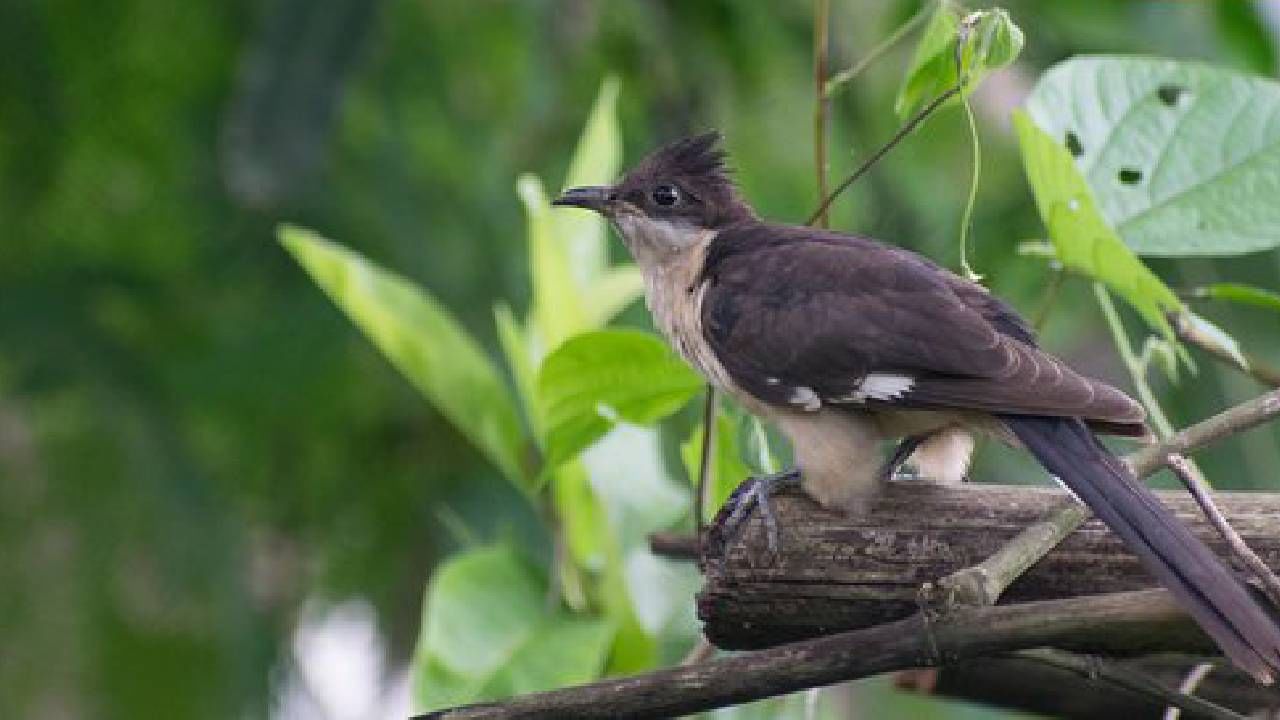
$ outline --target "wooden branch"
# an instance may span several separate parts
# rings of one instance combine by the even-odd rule
[[[955,487],[916,482],[895,482],[854,512],[844,513],[824,509],[798,491],[778,491],[771,503],[782,534],[777,556],[768,554],[764,523],[755,515],[748,521],[739,542],[729,546],[725,555],[704,557],[705,586],[698,597],[698,609],[707,638],[723,649],[751,649],[899,620],[920,609],[922,586],[996,555],[1027,526],[1035,524],[1067,499],[1063,492],[1047,488],[978,485]],[[1002,598],[1011,603],[1148,588],[1156,584],[1139,562],[1101,522],[1092,519],[1010,585]],[[1238,531],[1269,567],[1280,568],[1280,494],[1229,493],[1218,495],[1219,505]],[[1161,492],[1163,502],[1202,539],[1221,552],[1227,549],[1218,532],[1204,519],[1193,499],[1182,492]]]
[[[1156,590],[981,608],[965,608],[938,619],[921,614],[868,629],[837,634],[760,651],[576,687],[521,696],[506,701],[442,710],[419,717],[453,720],[525,718],[651,718],[676,716],[779,695],[794,691],[888,672],[1034,647],[1057,647],[1082,652],[1106,654],[1165,651],[1209,652],[1213,646],[1163,590]]]
[[[1075,673],[1033,662],[1014,654],[976,659],[935,669],[908,671],[900,674],[896,684],[901,689],[1066,719],[1123,718],[1158,718],[1167,705],[1149,695],[1103,684]],[[1262,686],[1232,667],[1219,665],[1195,689],[1195,695],[1245,714],[1273,716],[1280,709],[1280,695],[1275,689]],[[1165,654],[1112,662],[1130,669],[1165,687],[1178,687],[1193,667],[1202,663],[1200,658]]]

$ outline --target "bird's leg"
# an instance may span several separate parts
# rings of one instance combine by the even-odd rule
[[[889,460],[884,464],[880,472],[880,476],[883,481],[887,482],[893,479],[900,468],[922,443],[931,436],[927,433],[905,437],[900,441]]]
[[[716,552],[722,553],[730,543],[737,539],[753,509],[758,507],[766,525],[767,541],[770,552],[776,554],[779,546],[779,534],[777,520],[772,511],[769,501],[772,494],[781,488],[798,486],[801,478],[798,468],[782,472],[747,478],[734,490],[718,513],[710,529],[709,538],[716,548]]]

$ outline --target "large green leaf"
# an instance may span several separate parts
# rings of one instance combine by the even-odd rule
[[[1041,77],[1027,103],[1027,110],[1040,128],[1075,155],[1075,163],[1094,191],[1100,211],[1128,245],[1140,254],[1165,256],[1230,255],[1280,247],[1280,87],[1280,83],[1198,63],[1136,57],[1085,56],[1073,58],[1051,68]]]
[[[1149,324],[1167,337],[1173,334],[1166,318],[1167,313],[1180,310],[1182,306],[1176,295],[1129,250],[1098,211],[1089,188],[1079,173],[1068,150],[1042,130],[1023,111],[1015,111],[1013,118],[1027,175],[1042,219],[1054,244],[1059,261],[1068,268],[1103,282],[1129,302]]]
[[[410,382],[509,478],[524,490],[529,487],[520,459],[527,443],[509,390],[489,358],[459,324],[434,298],[402,277],[374,265],[365,258],[310,231],[282,225],[278,239],[326,293]]]
[[[415,653],[414,685],[416,701],[425,709],[546,689],[591,680],[601,672],[613,637],[613,624],[600,619],[571,615],[547,608],[547,581],[507,546],[470,551],[441,565],[432,577],[425,601],[421,633]]]
[[[703,386],[697,375],[652,334],[628,330],[586,332],[568,341],[544,360],[538,379],[538,393],[546,429],[545,445],[546,467],[550,469],[580,452],[602,436],[619,418],[639,425],[652,423],[677,411]]]
[[[958,81],[956,51],[963,29],[964,43],[960,60],[961,68],[967,77],[966,95],[972,92],[986,75],[1013,62],[1022,49],[1024,41],[1022,32],[1013,22],[1005,10],[997,8],[975,12],[962,19],[957,8],[950,0],[940,0],[928,23],[915,51],[895,101],[895,113],[901,118],[907,117],[929,101],[955,86]]]

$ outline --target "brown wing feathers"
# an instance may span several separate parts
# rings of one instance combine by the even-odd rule
[[[768,403],[786,404],[798,388],[812,390],[820,399],[835,404],[859,401],[901,407],[977,409],[995,412],[1075,416],[1141,435],[1143,410],[1120,391],[1084,377],[1035,346],[1033,332],[1009,306],[980,288],[911,253],[861,238],[800,228],[750,223],[724,230],[711,246],[702,278],[710,282],[704,304],[704,332],[737,384]],[[888,387],[900,391],[910,379],[909,390],[869,398],[861,384],[871,375],[894,377]]]

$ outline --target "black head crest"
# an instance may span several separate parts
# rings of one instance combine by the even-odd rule
[[[623,198],[655,215],[681,216],[705,226],[716,226],[753,216],[750,210],[739,197],[726,164],[726,152],[721,148],[722,134],[714,130],[673,141],[650,154],[624,178],[618,187]],[[655,206],[650,200],[650,193],[671,185],[678,189],[680,202],[665,208]]]
[[[663,171],[675,177],[717,179],[728,182],[728,171],[725,164],[726,153],[721,147],[722,136],[716,129],[698,135],[675,140],[654,153],[648,160],[652,170]]]

